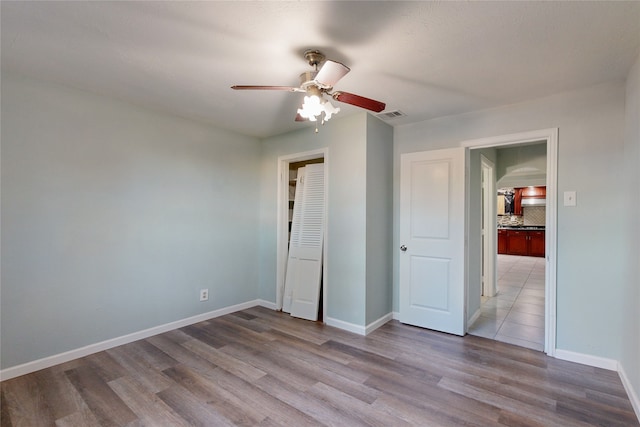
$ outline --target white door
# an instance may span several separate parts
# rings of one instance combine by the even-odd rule
[[[400,322],[459,335],[465,335],[465,227],[464,219],[465,181],[465,148],[402,154],[401,159],[400,217]]]
[[[300,242],[300,231],[303,208],[304,185],[303,184],[304,180],[305,166],[297,169],[292,222],[291,228],[291,232],[289,240],[289,250],[287,260],[287,267],[286,271],[282,310],[287,313],[291,313],[291,308],[294,282],[296,281],[295,275],[296,271],[296,265],[298,254],[298,250]]]
[[[296,200],[294,204],[294,214],[290,247],[290,252],[285,284],[285,301],[289,288],[291,292],[291,315],[309,320],[317,320],[321,282],[323,245],[325,214],[324,164],[310,164],[305,167],[301,182],[298,180],[298,186],[302,185],[301,204],[296,193]],[[296,213],[299,204],[301,209]],[[295,227],[297,221],[299,226]]]

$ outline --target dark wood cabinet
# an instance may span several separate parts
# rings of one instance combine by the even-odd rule
[[[544,186],[537,186],[535,187],[525,187],[521,188],[521,196],[524,198],[545,198],[546,196],[546,187]]]
[[[545,231],[528,231],[528,244],[529,248],[528,253],[529,256],[540,257],[545,257]]]
[[[528,255],[528,238],[527,231],[523,231],[507,230],[507,253],[511,255],[521,255],[525,256]]]
[[[498,254],[507,254],[507,230],[499,229],[498,232]]]
[[[526,256],[541,257],[545,257],[545,231],[539,230],[517,230],[503,229],[498,231],[498,253],[501,254]]]
[[[514,191],[514,206],[513,215],[515,215],[519,216],[523,215],[522,206],[522,188],[515,188]]]

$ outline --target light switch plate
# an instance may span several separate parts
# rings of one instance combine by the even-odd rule
[[[576,206],[577,202],[576,201],[576,191],[565,191],[564,194],[564,206]]]

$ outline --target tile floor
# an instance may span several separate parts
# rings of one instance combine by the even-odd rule
[[[541,351],[544,350],[545,259],[541,258],[506,255],[498,255],[497,263],[498,293],[495,297],[482,297],[480,316],[469,329],[469,334],[493,339]]]

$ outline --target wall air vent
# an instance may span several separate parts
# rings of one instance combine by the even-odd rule
[[[394,111],[385,112],[375,115],[379,118],[383,120],[390,120],[402,117],[406,117],[406,114],[398,110],[394,110]]]

